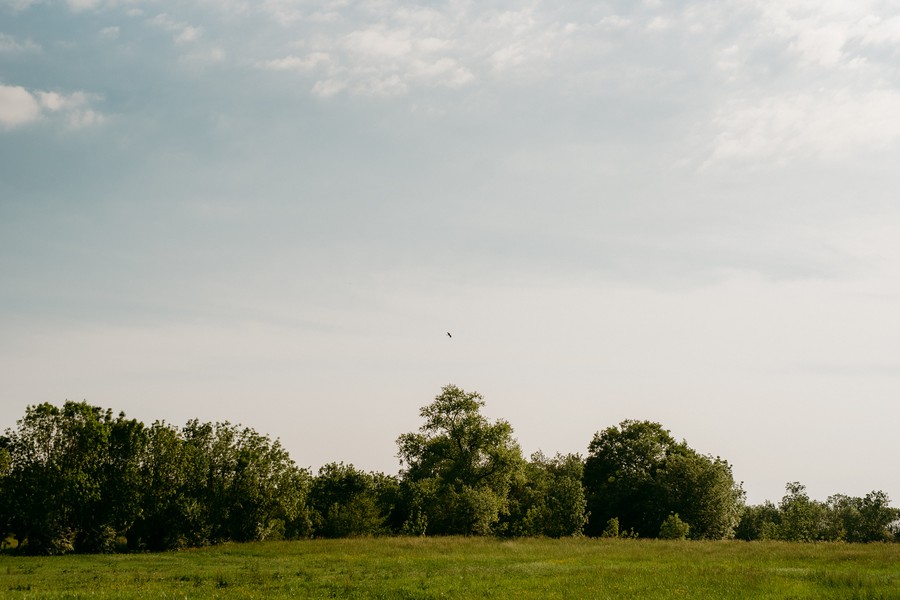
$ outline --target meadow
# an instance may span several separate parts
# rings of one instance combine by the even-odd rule
[[[811,598],[900,599],[900,544],[809,544],[776,542],[621,540],[575,538],[503,540],[471,537],[422,538],[396,537],[247,543],[161,553],[33,557],[5,554],[0,557],[0,596],[7,598],[417,598]]]

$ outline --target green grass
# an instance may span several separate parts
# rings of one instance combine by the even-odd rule
[[[528,539],[510,541],[478,538],[381,538],[222,545],[218,547],[169,553],[48,557],[0,556],[0,597],[5,598],[446,598],[807,598],[900,599],[900,544],[859,545],[722,542],[670,542],[650,540]]]

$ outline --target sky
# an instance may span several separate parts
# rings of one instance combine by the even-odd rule
[[[396,438],[422,425],[419,413],[449,382],[484,395],[486,417],[509,421],[525,454],[585,453],[594,433],[629,419],[657,421],[697,451],[729,460],[751,503],[781,499],[787,482],[800,481],[814,498],[882,490],[900,504],[900,303],[900,5],[880,0],[504,1],[433,0],[0,0],[0,428],[14,427],[28,405],[84,400],[147,422],[231,421],[280,439],[298,465],[314,470],[334,460],[389,473],[398,472]]]

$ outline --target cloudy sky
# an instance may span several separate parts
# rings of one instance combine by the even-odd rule
[[[397,472],[396,437],[421,425],[418,413],[449,382],[485,394],[487,416],[509,420],[525,452],[585,452],[593,433],[627,418],[655,420],[696,449],[729,459],[751,502],[781,499],[786,481],[802,481],[813,497],[883,490],[900,502],[897,423],[900,418],[900,49],[900,7],[880,0],[526,1],[406,0],[0,0],[0,427],[12,427],[29,404],[83,399],[145,421],[230,420],[279,438],[302,467],[342,460],[367,469]]]

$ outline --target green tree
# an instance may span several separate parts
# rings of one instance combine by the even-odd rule
[[[655,477],[659,504],[689,523],[691,527],[691,537],[695,539],[725,539],[733,537],[735,528],[739,523],[744,504],[744,493],[740,485],[735,483],[730,465],[723,459],[700,454],[685,447],[683,451],[671,453],[664,460]]]
[[[582,484],[583,462],[578,454],[559,455],[551,459],[537,451],[525,466],[524,477],[514,480],[509,497],[510,511],[504,522],[504,534],[517,536],[538,535],[553,537],[580,535],[587,520],[585,495]]]
[[[827,510],[823,503],[810,499],[806,491],[806,487],[798,482],[786,483],[786,494],[779,503],[780,522],[776,530],[778,539],[789,541],[814,541],[828,539]]]
[[[855,540],[866,542],[887,541],[891,539],[890,527],[900,519],[900,509],[891,507],[889,497],[882,491],[872,491],[859,501],[860,525],[854,536]]]
[[[199,520],[198,495],[204,476],[204,470],[195,450],[187,444],[176,427],[157,421],[148,429],[148,443],[142,458],[140,475],[143,491],[140,515],[126,535],[130,549],[144,549],[156,551],[199,545],[208,541],[208,531],[201,532],[203,524]]]
[[[779,508],[769,500],[760,505],[747,506],[742,512],[740,520],[735,530],[735,536],[738,539],[747,541],[777,539],[777,529],[781,519]]]
[[[659,535],[659,539],[676,540],[683,540],[687,538],[690,532],[690,525],[682,520],[676,512],[668,516],[663,522],[660,528]]]
[[[188,521],[191,525],[192,545],[230,541],[254,541],[264,539],[283,526],[286,517],[290,519],[298,511],[296,493],[288,485],[298,478],[297,468],[279,442],[248,428],[228,423],[202,423],[194,420],[187,423],[181,432],[187,451],[188,472],[194,474],[188,485]]]
[[[384,486],[388,483],[380,476],[358,470],[354,466],[341,463],[329,463],[322,467],[313,482],[310,497],[310,506],[313,511],[316,535],[330,538],[380,534],[386,532],[389,513],[382,511],[391,509],[382,505],[379,496],[379,486]]]
[[[266,539],[283,526],[284,519],[294,514],[296,499],[289,485],[294,479],[297,468],[278,440],[274,441],[250,428],[235,426],[225,423],[216,425],[217,452],[214,471],[221,474],[216,486],[219,496],[217,506],[220,514],[214,517],[220,526],[219,537],[237,541],[256,541]]]
[[[827,515],[827,539],[836,541],[863,542],[890,541],[892,537],[890,527],[900,516],[900,510],[891,507],[888,495],[881,491],[872,491],[862,498],[836,494],[828,498],[825,504]]]
[[[668,512],[658,505],[656,474],[670,454],[686,451],[660,424],[647,421],[625,420],[617,427],[609,427],[595,435],[588,448],[588,456],[585,462],[584,485],[587,493],[590,515],[587,531],[590,535],[599,535],[610,518],[618,517],[621,529],[633,529],[643,537],[653,537],[658,533],[660,524]]]
[[[4,435],[0,435],[0,549],[4,548],[7,538],[12,534],[11,521],[11,511],[12,507],[10,493],[9,475],[11,468],[12,459],[9,450],[10,439]]]
[[[212,424],[191,420],[181,430],[157,421],[149,430],[147,449],[141,463],[141,480],[144,491],[141,515],[128,533],[129,547],[157,550],[206,545],[220,542],[261,540],[270,537],[304,537],[311,533],[311,521],[306,506],[311,477],[306,470],[298,469],[280,443],[249,429],[225,423]]]
[[[508,513],[508,495],[513,481],[521,476],[524,464],[519,446],[512,437],[512,427],[504,420],[492,422],[479,413],[484,404],[482,396],[476,393],[468,393],[453,385],[446,385],[432,403],[422,408],[419,413],[425,422],[418,431],[401,435],[397,440],[407,501],[406,531],[439,534],[494,534],[501,518]]]
[[[120,413],[117,419],[111,423],[111,428],[108,440],[108,461],[105,466],[104,487],[103,491],[104,507],[108,522],[117,537],[126,535],[140,515],[144,493],[141,466],[149,441],[149,432],[144,424],[134,419],[126,419],[124,413]]]
[[[8,473],[4,485],[10,528],[29,552],[52,554],[74,551],[102,552],[114,550],[117,537],[130,526],[140,508],[133,484],[144,436],[141,425],[124,417],[113,418],[112,412],[80,402],[66,402],[61,408],[46,403],[27,407],[25,417],[18,421],[16,430],[7,430],[6,443],[9,456]]]
[[[620,534],[619,526],[619,522],[618,518],[614,517],[609,519],[601,534],[601,537],[606,538],[618,538]]]
[[[699,538],[720,539],[730,537],[738,523],[743,504],[744,492],[734,481],[730,467],[726,461],[697,453],[682,442],[678,442],[657,422],[625,420],[617,427],[610,427],[596,434],[590,444],[584,470],[584,482],[590,515],[587,531],[590,535],[600,535],[611,518],[618,518],[622,529],[631,531],[643,537],[656,537],[664,520],[670,513],[679,513],[692,527],[692,535]]]

